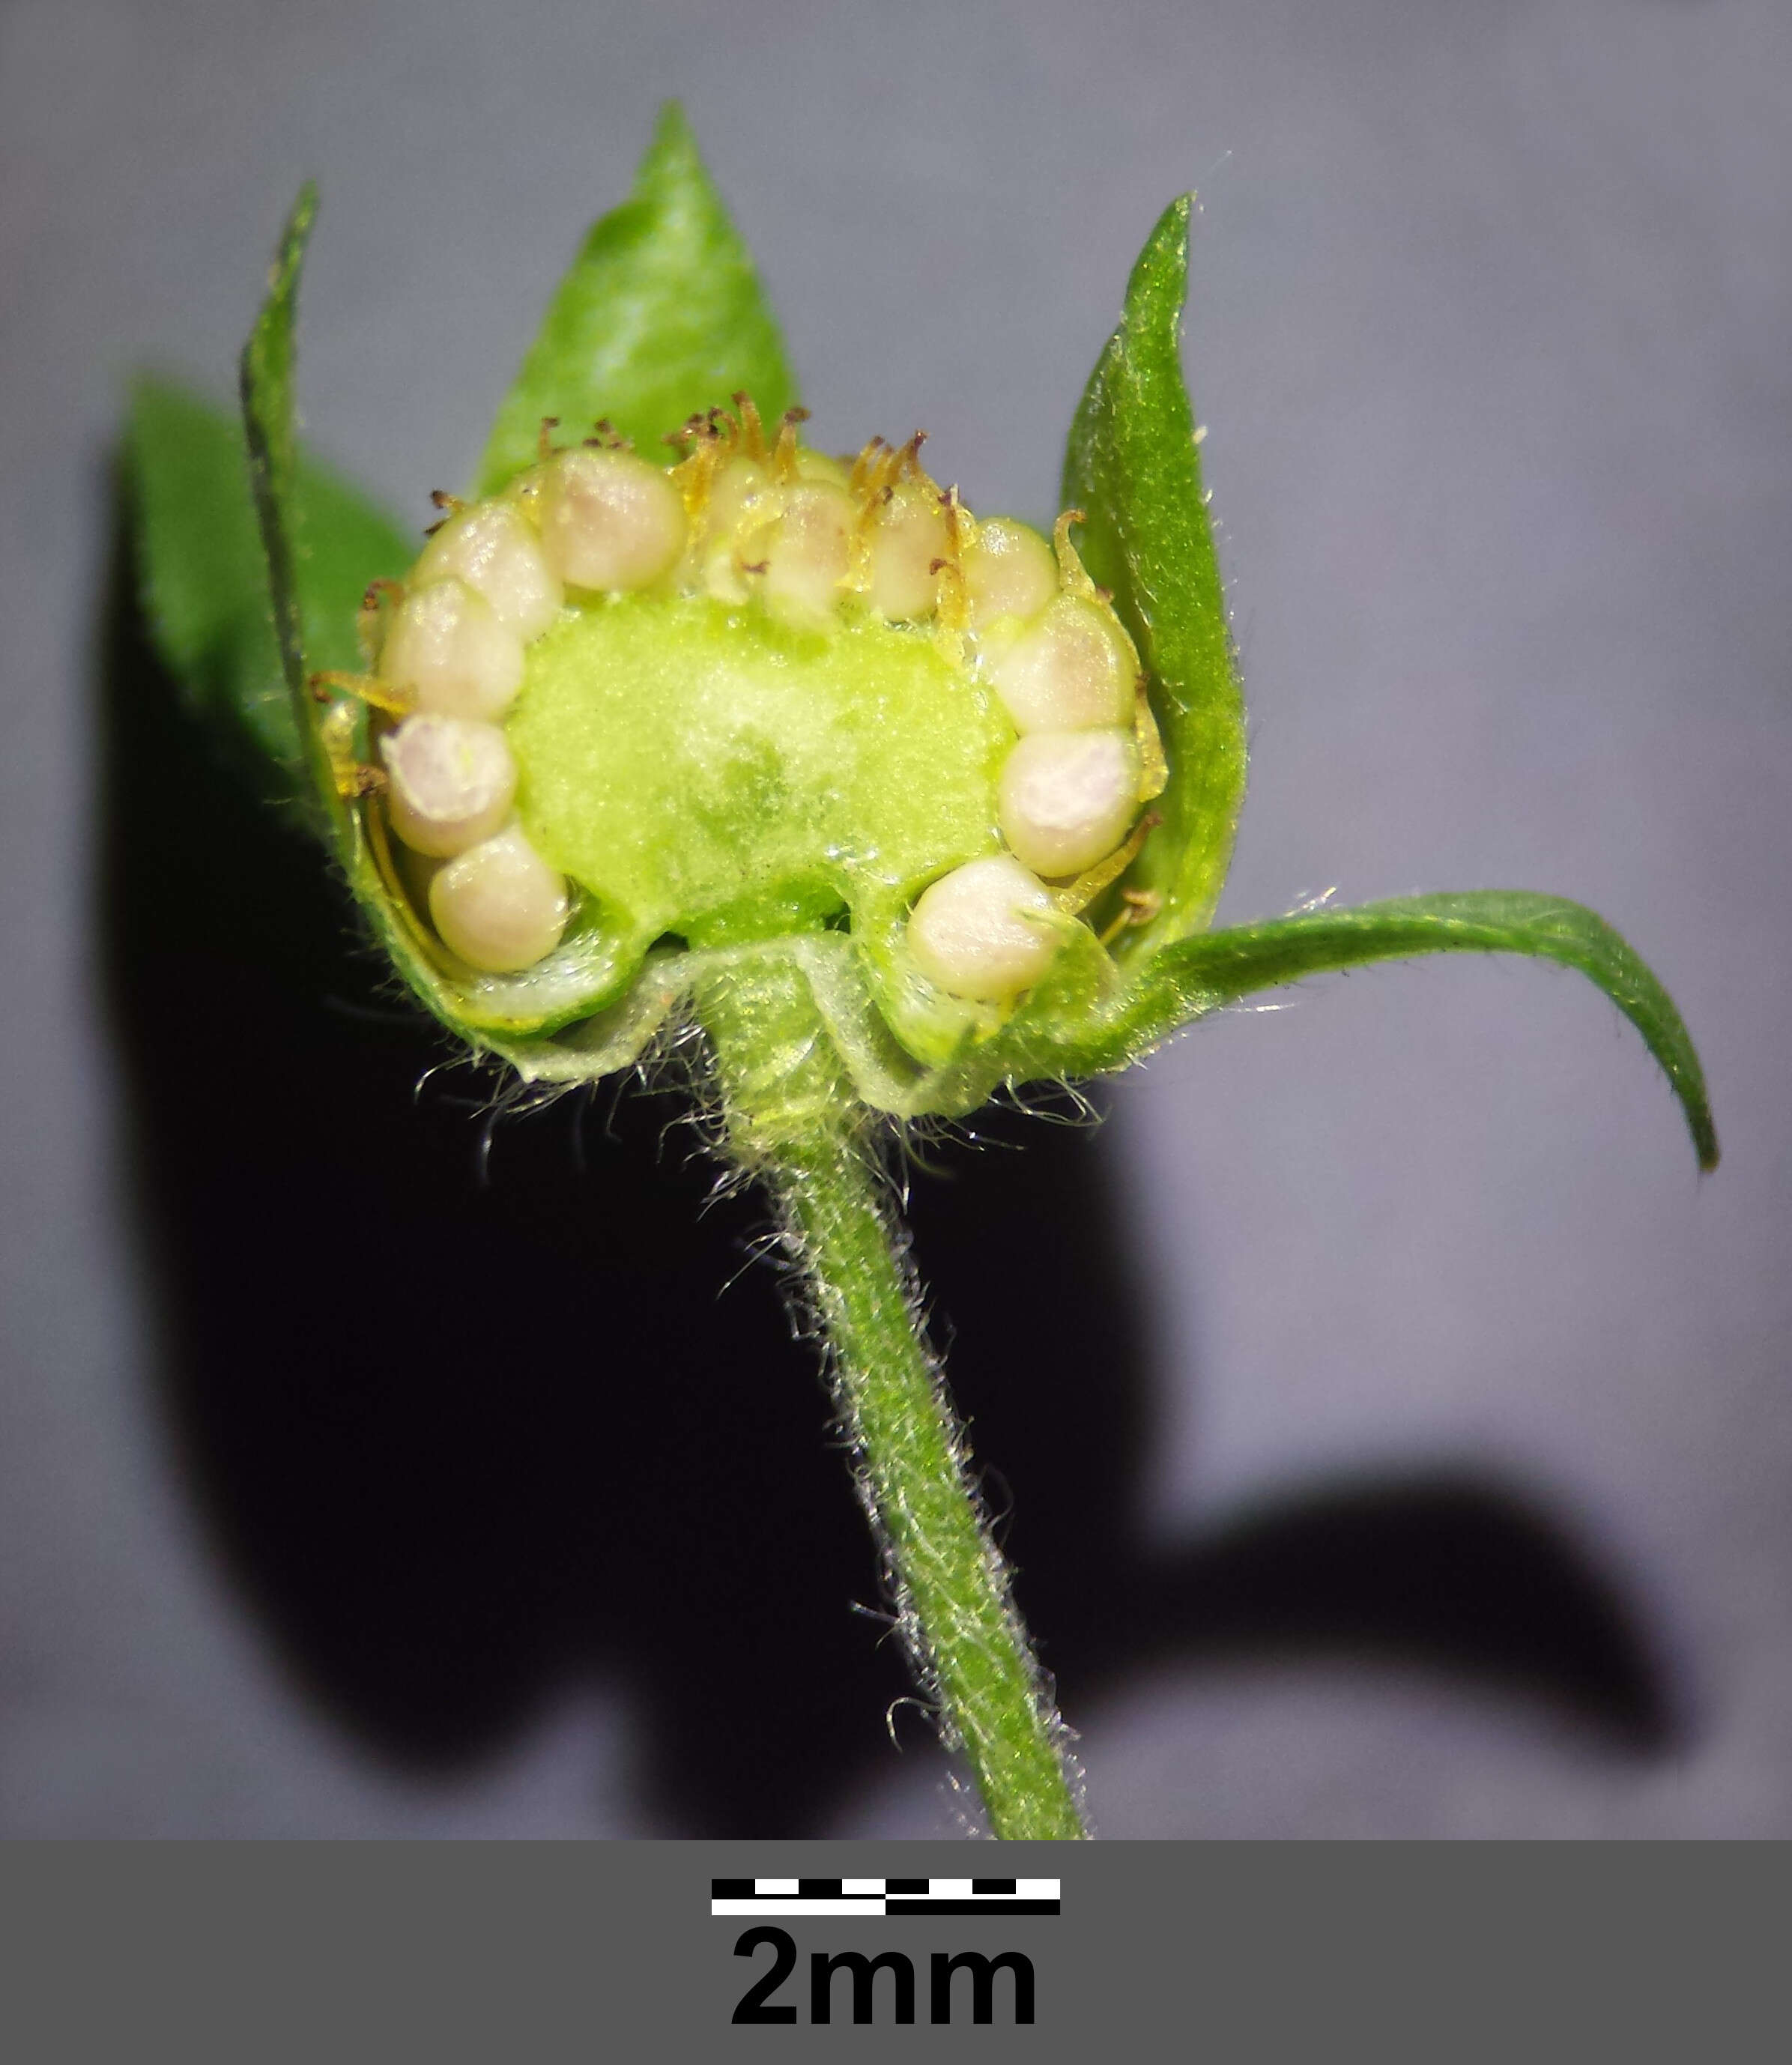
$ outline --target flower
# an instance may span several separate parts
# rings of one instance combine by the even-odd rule
[[[1245,789],[1243,707],[1178,352],[1191,206],[1172,202],[1152,231],[1070,429],[1058,543],[1063,596],[1139,659],[1148,695],[1136,728],[1107,712],[1105,744],[1026,753],[1063,791],[1069,759],[1128,770],[1150,810],[1108,859],[1032,851],[998,881],[999,778],[1015,729],[991,681],[1001,664],[967,618],[963,571],[975,521],[920,467],[918,447],[871,446],[848,478],[794,442],[794,394],[774,319],[680,111],[667,108],[628,200],[590,232],[497,418],[478,483],[482,508],[541,513],[544,418],[569,426],[563,471],[662,451],[669,430],[684,456],[630,464],[684,489],[684,588],[654,568],[631,614],[591,572],[566,611],[603,637],[549,630],[505,726],[523,763],[522,822],[560,862],[530,944],[565,936],[521,968],[474,969],[443,943],[389,838],[393,742],[378,758],[355,700],[351,628],[369,581],[392,583],[410,556],[382,522],[297,454],[293,426],[293,325],[299,271],[316,204],[309,188],[294,210],[244,365],[243,390],[259,515],[273,585],[286,709],[252,666],[218,707],[258,749],[263,778],[301,797],[397,969],[445,1026],[534,1082],[585,1081],[632,1065],[716,970],[757,957],[797,969],[862,1105],[898,1120],[970,1111],[999,1087],[1120,1069],[1207,1012],[1261,988],[1373,960],[1447,951],[1509,951],[1551,958],[1588,975],[1636,1024],[1681,1098],[1703,1167],[1717,1154],[1697,1056],[1669,998],[1636,954],[1591,911],[1559,898],[1512,891],[1423,896],[1210,931]],[[784,503],[858,528],[858,560],[820,622],[769,565],[734,550],[720,579],[696,564],[722,460],[773,472],[783,438]],[[142,389],[135,433],[152,615],[179,673],[203,672],[180,617],[196,575],[167,487],[169,451],[221,434],[168,390]],[[915,530],[935,588],[914,622],[870,606],[863,540],[868,482]],[[926,887],[981,859],[980,888],[1020,950],[1006,988],[969,996],[939,956],[986,915]],[[576,795],[579,767],[633,767],[640,802],[633,881],[576,878],[563,910],[558,875],[629,834]],[[688,735],[700,696],[669,693],[708,663],[718,694],[750,699],[771,669],[805,679],[765,721]],[[603,736],[588,681],[605,669],[611,709],[665,720]],[[688,806],[680,824],[678,785],[640,778],[677,743]],[[590,457],[571,432],[602,422]],[[732,901],[717,886],[731,867],[742,871]]]
[[[1697,1057],[1670,998],[1625,942],[1581,905],[1516,890],[1422,896],[1212,930],[1245,788],[1243,707],[1178,351],[1191,204],[1167,208],[1132,270],[1122,315],[1075,411],[1052,539],[1007,517],[982,523],[921,464],[919,437],[838,460],[808,447],[776,323],[680,114],[668,108],[628,201],[591,230],[502,405],[470,500],[438,495],[446,517],[420,552],[297,447],[293,399],[296,295],[316,196],[301,194],[242,362],[243,430],[165,384],[139,386],[131,440],[147,613],[169,671],[249,775],[324,843],[398,975],[453,1035],[536,1085],[584,1082],[636,1064],[669,1028],[700,1025],[713,1053],[718,1148],[765,1183],[800,1313],[821,1340],[901,1634],[948,1741],[967,1755],[996,1834],[1068,1837],[1082,1833],[1066,1734],[1027,1643],[922,1320],[918,1289],[874,1151],[894,1125],[970,1112],[999,1089],[1119,1070],[1213,1009],[1310,974],[1430,952],[1515,951],[1580,969],[1636,1024],[1681,1100],[1701,1167],[1718,1154]]]

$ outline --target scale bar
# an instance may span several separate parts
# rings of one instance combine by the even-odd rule
[[[1055,1916],[1060,1913],[1061,1881],[1056,1878],[939,1877],[890,1877],[883,1878],[716,1877],[712,1880],[711,1913],[714,1916],[738,1918],[757,1916],[862,1917],[924,1915],[961,1918],[998,1913],[1009,1917]]]

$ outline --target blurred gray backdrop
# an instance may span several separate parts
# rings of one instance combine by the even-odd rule
[[[128,1178],[131,1124],[95,941],[99,597],[107,574],[109,458],[127,373],[145,362],[188,372],[223,399],[272,239],[301,178],[325,196],[307,285],[301,384],[309,433],[327,453],[421,525],[423,493],[467,471],[537,310],[590,216],[624,192],[661,97],[682,100],[761,263],[814,413],[833,445],[930,430],[930,456],[976,507],[1049,515],[1068,411],[1113,317],[1128,265],[1158,208],[1192,186],[1201,199],[1186,348],[1252,709],[1253,778],[1225,907],[1231,919],[1426,888],[1547,888],[1592,903],[1649,958],[1684,1008],[1707,1063],[1726,1156],[1702,1182],[1663,1084],[1613,1010],[1585,984],[1531,964],[1443,961],[1314,984],[1185,1038],[1111,1097],[1098,1165],[1116,1202],[1145,1376],[1128,1521],[1140,1557],[1172,1561],[1353,1486],[1467,1486],[1477,1557],[1529,1574],[1476,1594],[1495,1640],[1565,1588],[1592,1591],[1621,1663],[1589,1706],[1554,1696],[1574,1657],[1515,1678],[1459,1669],[1448,1654],[1459,1525],[1393,1531],[1440,1597],[1423,1632],[1390,1643],[1373,1598],[1344,1600],[1323,1639],[1141,1648],[1088,1681],[1072,1716],[1108,1837],[1792,1835],[1792,11],[1769,0],[1112,0],[1105,6],[18,0],[0,10],[0,693],[4,695],[4,1390],[0,1392],[0,1825],[11,1835],[655,1835],[704,1832],[639,1781],[651,1729],[624,1664],[553,1673],[477,1753],[418,1762],[371,1744],[295,1663],[196,1493],[164,1404],[152,1228]],[[803,1827],[756,1833],[922,1835],[959,1826],[920,1729],[869,1754]],[[1100,1438],[1107,1370],[1024,1371],[1039,1408]],[[1333,1537],[1315,1521],[1291,1583],[1323,1590]],[[777,1604],[717,1574],[766,1624],[765,1678],[777,1679]],[[194,1125],[253,1127],[253,1113],[194,1110]]]

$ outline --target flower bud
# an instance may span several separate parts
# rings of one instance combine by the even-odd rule
[[[1117,620],[1096,602],[1076,595],[1062,595],[1033,625],[999,645],[990,656],[989,674],[1017,729],[1023,733],[1124,725],[1132,718],[1139,672],[1136,657]]]
[[[512,501],[478,503],[454,515],[434,534],[417,563],[415,578],[424,584],[452,576],[484,598],[498,621],[527,644],[551,625],[563,604],[561,584],[549,568],[532,526]]]
[[[993,518],[979,523],[975,542],[964,554],[963,566],[971,628],[982,632],[1005,616],[1028,620],[1045,609],[1059,593],[1059,572],[1050,544],[1038,531],[1011,518]]]
[[[950,995],[967,1000],[999,1002],[1037,983],[1051,963],[1059,942],[1052,898],[1040,882],[1015,859],[1003,854],[969,862],[931,884],[919,898],[908,922],[907,939],[915,963],[928,979]]]
[[[873,609],[888,620],[918,620],[932,615],[936,605],[938,580],[935,568],[948,552],[950,542],[946,513],[932,485],[910,479],[898,483],[872,518],[869,553],[867,597]]]
[[[410,717],[380,745],[388,778],[385,806],[394,833],[406,846],[422,855],[442,858],[457,855],[494,835],[508,818],[517,786],[517,768],[502,732],[486,723],[426,713]]]
[[[820,629],[829,628],[837,617],[841,583],[848,571],[850,530],[854,512],[850,497],[835,484],[822,480],[803,483],[785,493],[783,513],[769,532],[753,540],[753,550],[762,552],[765,600],[772,613],[800,626]]]
[[[449,578],[413,588],[394,611],[380,653],[379,673],[383,681],[424,711],[486,721],[496,720],[507,709],[522,685],[524,668],[523,644],[515,631],[502,624],[486,600],[458,579]]]
[[[665,472],[627,450],[583,448],[559,452],[544,468],[539,503],[543,548],[549,564],[568,585],[608,593],[648,588],[668,573],[684,552],[688,528],[681,498]]]
[[[474,968],[493,973],[514,972],[532,965],[559,945],[570,911],[564,879],[543,859],[519,826],[513,825],[443,865],[430,883],[429,907],[435,927],[450,950]]]
[[[1007,844],[1021,862],[1042,876],[1068,877],[1090,868],[1121,845],[1139,810],[1140,758],[1132,733],[1113,728],[1076,732],[1033,733],[1019,740],[1004,766],[999,790],[999,822]]]

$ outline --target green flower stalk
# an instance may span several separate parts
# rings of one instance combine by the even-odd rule
[[[1211,931],[1244,792],[1244,713],[1179,354],[1190,204],[1174,202],[1154,228],[1070,428],[1061,512],[1048,534],[1007,516],[982,518],[923,465],[922,436],[836,456],[809,444],[774,318],[680,113],[668,108],[628,201],[591,230],[499,413],[471,494],[434,497],[443,515],[419,551],[297,451],[294,426],[294,309],[315,196],[300,196],[242,362],[243,431],[166,385],[139,388],[131,432],[146,603],[164,658],[250,776],[320,839],[404,984],[456,1040],[535,1085],[588,1083],[704,1036],[700,1098],[717,1152],[765,1190],[824,1361],[914,1670],[999,1837],[1083,1834],[1071,1740],[1027,1641],[933,1352],[887,1174],[907,1127],[963,1117],[996,1091],[1117,1071],[1222,1005],[1315,972],[1439,951],[1515,951],[1580,968],[1632,1020],[1680,1097],[1702,1168],[1717,1155],[1697,1058],[1670,1000],[1629,947],[1588,910],[1520,891],[1427,896]]]

